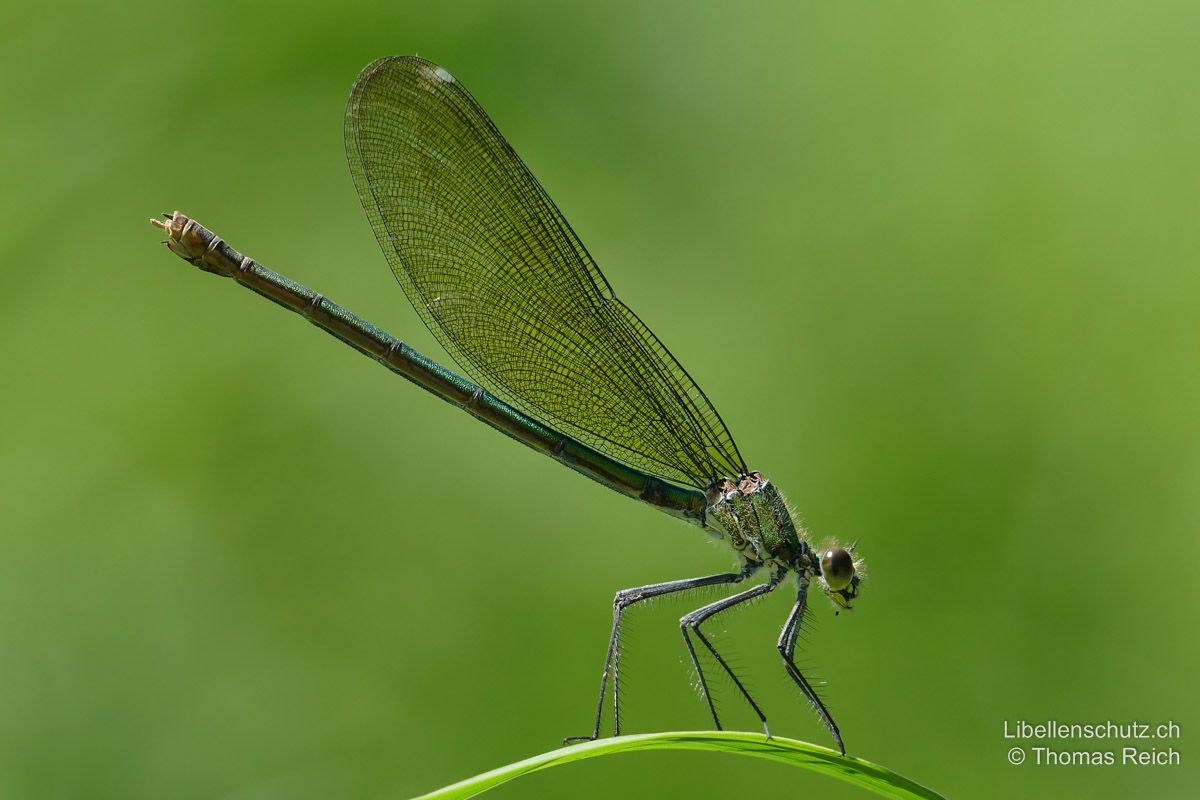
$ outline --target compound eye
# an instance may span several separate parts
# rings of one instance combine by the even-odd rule
[[[821,559],[822,576],[827,586],[834,591],[841,591],[849,585],[855,574],[855,569],[852,556],[845,548],[834,547],[826,550]]]

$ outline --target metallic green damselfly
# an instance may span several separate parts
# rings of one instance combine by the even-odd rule
[[[616,596],[594,727],[586,739],[599,737],[607,688],[611,677],[615,735],[620,733],[620,627],[624,611],[639,601],[694,588],[739,583],[763,570],[767,581],[686,614],[679,624],[715,727],[722,727],[696,647],[697,641],[731,680],[770,734],[763,710],[701,628],[714,615],[777,589],[789,575],[795,578],[796,600],[776,644],[784,666],[844,753],[842,735],[822,700],[794,662],[796,642],[806,611],[809,585],[815,582],[839,609],[848,609],[861,590],[862,565],[852,548],[833,544],[817,549],[774,484],[747,466],[725,425],[705,394],[661,342],[616,295],[562,214],[473,97],[442,67],[414,56],[383,58],[365,67],[354,84],[345,118],[346,151],[357,192],[390,267],[422,320],[474,383],[419,354],[398,339],[315,292],[261,266],[179,211],[152,222],[166,232],[168,248],[204,271],[225,276],[292,311],[399,374],[504,433],[612,489],[700,527],[730,543],[739,561],[735,571],[620,590]]]

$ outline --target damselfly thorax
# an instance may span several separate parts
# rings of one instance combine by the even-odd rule
[[[851,601],[857,596],[861,579],[861,562],[853,557],[853,549],[832,545],[819,554],[810,543],[807,530],[797,521],[795,512],[780,491],[758,471],[731,478],[720,478],[713,481],[706,491],[708,521],[716,523],[733,549],[744,559],[768,567],[794,572],[803,585],[816,578],[827,595],[841,608],[849,609]]]

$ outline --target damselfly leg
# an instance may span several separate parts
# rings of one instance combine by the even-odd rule
[[[778,642],[777,647],[782,657],[788,674],[801,690],[833,737],[841,753],[845,755],[845,746],[839,730],[830,713],[812,686],[795,664],[794,657],[796,641],[802,625],[807,603],[808,582],[801,583],[795,604],[785,624]]]
[[[770,733],[764,713],[726,661],[700,629],[702,624],[714,616],[733,607],[769,593],[777,587],[787,571],[777,567],[768,582],[703,607],[684,616],[680,621],[680,628],[699,681],[700,688],[710,710],[716,729],[721,731],[722,727],[705,676],[690,637],[693,633],[707,649],[729,677],[758,716],[769,739]]]
[[[761,564],[746,560],[741,571],[665,582],[620,590],[615,596],[613,606],[613,625],[607,650],[593,732],[589,735],[564,738],[564,744],[580,741],[593,740],[599,738],[605,699],[610,673],[612,677],[614,720],[614,736],[620,735],[619,682],[620,638],[620,627],[625,610],[638,602],[665,595],[700,588],[741,582],[758,570]]]

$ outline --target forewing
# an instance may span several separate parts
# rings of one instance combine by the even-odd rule
[[[371,225],[397,279],[422,319],[464,371],[498,396],[530,415],[633,467],[675,482],[703,487],[714,477],[742,472],[744,465],[730,434],[706,396],[652,332],[617,297],[561,213],[476,101],[446,70],[416,57],[391,57],[369,64],[356,81],[346,113],[346,148],[355,183]]]

